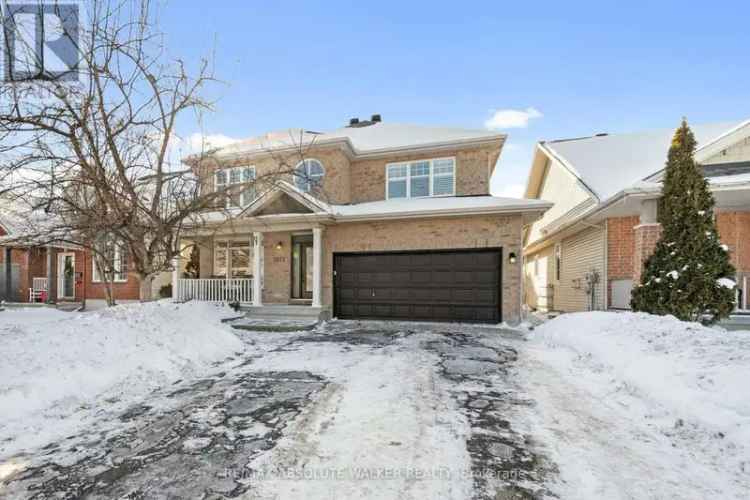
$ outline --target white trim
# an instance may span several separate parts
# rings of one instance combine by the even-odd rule
[[[252,246],[245,240],[229,237],[217,237],[214,241],[214,245],[212,251],[212,276],[221,276],[218,272],[217,259],[218,253],[223,250],[225,253],[225,266],[223,274],[226,279],[238,279],[251,276],[252,264],[248,258],[248,265],[245,267],[235,267],[231,254],[233,249],[243,249],[252,250]],[[247,274],[236,276],[232,275],[233,269],[245,269]]]
[[[62,252],[57,254],[58,255],[57,268],[57,273],[58,277],[57,282],[57,299],[75,299],[76,287],[76,261],[74,252]],[[71,296],[64,295],[65,284],[64,279],[64,259],[68,256],[72,257],[73,275],[73,295]]]
[[[312,307],[322,307],[322,273],[323,251],[323,240],[322,235],[323,229],[320,227],[313,227],[313,280],[312,303]]]
[[[424,159],[418,159],[400,162],[385,163],[385,200],[414,199],[436,197],[450,197],[455,196],[456,190],[456,175],[457,165],[456,157],[443,157]],[[434,162],[439,161],[444,161],[451,160],[453,169],[452,178],[452,192],[437,195],[433,194],[434,188],[433,184],[434,180]],[[411,166],[418,163],[428,163],[428,195],[422,196],[412,196],[411,189]],[[389,184],[391,180],[389,176],[389,171],[390,167],[403,167],[406,169],[406,177],[399,176],[392,179],[395,181],[406,180],[406,197],[390,198]],[[447,177],[447,174],[442,174],[437,177]],[[423,175],[414,177],[425,177]]]
[[[91,259],[92,270],[91,279],[91,283],[102,283],[101,277],[99,274],[96,264],[96,258],[92,252]],[[116,283],[126,283],[128,280],[129,271],[123,272],[121,268],[119,271],[115,271],[113,282]],[[121,245],[115,245],[114,250],[113,263],[113,267],[115,267],[115,263],[119,261],[121,266],[122,264],[121,259],[122,249]]]
[[[748,291],[748,287],[750,284],[750,276],[743,276],[742,281],[742,293],[741,302],[738,306],[736,310],[739,312],[750,312],[750,291]]]
[[[750,128],[750,120],[747,120],[728,130],[719,136],[698,147],[695,153],[696,162],[700,162],[707,159],[732,146],[747,137],[750,131],[743,131],[743,129]]]
[[[297,175],[297,171],[303,164],[305,167],[305,173],[307,181],[308,187],[309,188],[311,184],[310,180],[309,169],[307,162],[317,162],[323,171],[320,179],[315,182],[321,186],[326,175],[326,170],[324,166],[323,162],[316,158],[305,158],[296,164],[293,170],[293,175],[294,177],[293,184],[300,192],[305,193],[309,193],[311,189],[305,190],[297,185],[297,179],[300,179]]]
[[[302,215],[309,216],[318,213],[331,212],[331,206],[311,195],[300,190],[291,183],[282,180],[275,183],[275,185],[262,193],[238,214],[247,217],[252,216],[267,204],[277,199],[282,193],[288,195],[298,202],[311,210],[312,214],[273,214],[259,217],[271,217],[293,215]]]
[[[264,282],[264,247],[263,242],[264,236],[262,232],[255,232],[253,235],[253,271],[252,294],[253,306],[262,306],[262,294]]]
[[[440,141],[415,145],[409,145],[363,150],[355,149],[349,137],[318,138],[305,144],[316,147],[329,146],[340,146],[350,159],[371,159],[406,153],[426,153],[434,151],[463,149],[498,143],[504,143],[507,138],[507,134],[493,134],[482,137]],[[295,144],[260,150],[243,151],[241,150],[223,154],[219,151],[209,157],[225,160],[237,158],[247,159],[262,157],[277,153],[298,151],[300,144]],[[206,155],[191,155],[182,159],[183,163],[189,164],[202,160]]]

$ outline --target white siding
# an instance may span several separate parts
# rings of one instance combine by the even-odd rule
[[[548,247],[527,258],[524,268],[525,290],[525,301],[528,306],[533,309],[543,311],[548,311],[553,309],[553,303],[552,290],[547,286],[554,281],[554,262],[553,247]]]
[[[749,137],[742,140],[705,161],[703,162],[704,164],[727,163],[745,161],[750,161],[750,137]]]
[[[541,219],[531,226],[528,243],[532,243],[542,238],[541,229],[556,221],[580,205],[589,203],[593,200],[590,194],[573,175],[555,160],[549,160],[547,164],[538,198],[555,204],[548,210]]]
[[[594,309],[600,310],[604,308],[604,301],[606,290],[605,281],[605,271],[606,239],[604,230],[597,228],[589,228],[562,242],[562,260],[560,281],[554,290],[554,306],[556,310],[567,312],[573,312],[590,310],[590,298],[586,292],[586,275],[595,269],[599,274],[599,281],[595,287],[595,300]]]

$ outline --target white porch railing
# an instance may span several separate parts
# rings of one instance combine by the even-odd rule
[[[48,291],[48,279],[45,277],[32,277],[32,289],[35,291]]]
[[[190,300],[218,302],[233,302],[248,303],[252,302],[252,278],[235,278],[231,279],[177,279],[177,288],[174,294],[175,300],[182,302]]]

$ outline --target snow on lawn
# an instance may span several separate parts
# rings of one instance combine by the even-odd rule
[[[47,308],[29,308],[0,312],[0,403],[3,417],[0,423],[0,456],[43,444],[79,429],[91,414],[114,403],[124,405],[135,401],[157,388],[179,380],[200,376],[210,371],[213,365],[244,349],[244,343],[220,319],[235,315],[230,309],[199,303],[179,305],[164,301],[145,304],[122,305],[95,313],[67,313]]]
[[[528,431],[538,436],[560,468],[560,481],[556,488],[563,498],[748,498],[750,494],[750,400],[747,384],[750,379],[750,332],[730,332],[679,321],[673,317],[661,317],[638,313],[591,312],[565,315],[544,324],[529,335],[530,341],[521,358],[518,369],[529,393],[537,402],[534,414],[518,416],[521,421],[530,422]]]

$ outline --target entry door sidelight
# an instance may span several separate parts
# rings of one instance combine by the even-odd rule
[[[63,299],[71,299],[75,298],[75,254],[71,253],[64,253],[59,255],[58,260],[58,298]]]
[[[294,299],[312,299],[313,275],[313,246],[312,235],[302,235],[292,237],[292,292],[291,297]]]

